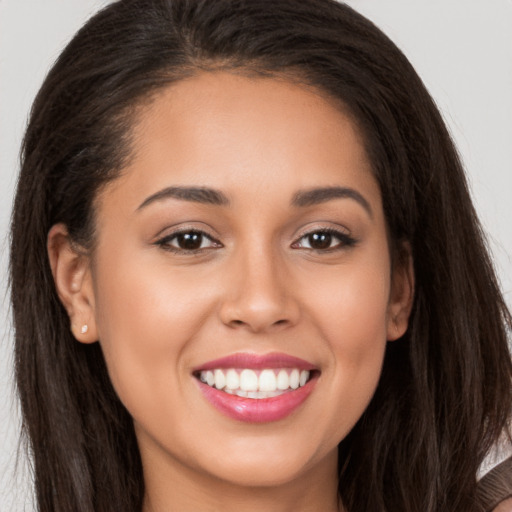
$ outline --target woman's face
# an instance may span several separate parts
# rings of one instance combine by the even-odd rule
[[[212,477],[240,485],[275,485],[313,474],[334,474],[337,460],[337,446],[361,416],[377,387],[387,340],[398,338],[406,328],[412,281],[407,269],[392,269],[380,191],[370,168],[359,133],[350,118],[316,91],[278,79],[250,78],[224,73],[204,73],[166,88],[140,115],[133,137],[134,156],[120,178],[106,187],[97,200],[97,243],[92,262],[79,287],[85,299],[72,315],[76,324],[88,323],[89,332],[76,335],[83,343],[99,339],[114,387],[133,419],[146,472]]]

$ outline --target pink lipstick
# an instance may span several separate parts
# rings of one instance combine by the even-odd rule
[[[314,365],[304,360],[286,354],[274,353],[262,355],[239,353],[227,357],[207,362],[193,370],[200,390],[209,403],[222,413],[233,419],[246,422],[259,423],[278,421],[290,415],[301,406],[313,390],[318,378],[319,372]]]

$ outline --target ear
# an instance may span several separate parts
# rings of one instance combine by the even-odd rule
[[[414,297],[414,283],[415,283],[412,251],[409,243],[403,243],[397,251],[392,271],[390,297],[388,307],[388,312],[387,337],[388,341],[393,341],[399,338],[406,332],[412,308]]]
[[[70,321],[72,333],[79,342],[86,343],[92,343],[98,340],[95,318],[94,298],[89,257],[77,245],[73,243],[64,224],[56,224],[50,229],[47,239],[47,249],[52,273],[58,295],[68,314]]]

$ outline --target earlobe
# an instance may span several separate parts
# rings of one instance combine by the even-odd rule
[[[50,265],[58,296],[67,312],[70,319],[71,329],[74,336],[80,343],[92,343],[98,340],[95,318],[94,299],[89,257],[85,253],[80,251],[72,241],[64,224],[56,224],[50,229],[47,239],[47,248]]]
[[[414,285],[415,281],[413,259],[410,244],[405,243],[400,247],[399,256],[396,261],[393,268],[390,298],[388,309],[388,316],[387,337],[388,341],[393,341],[404,335],[407,329],[414,299]]]

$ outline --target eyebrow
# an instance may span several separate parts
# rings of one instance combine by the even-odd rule
[[[345,187],[333,186],[331,187],[326,187],[309,189],[300,191],[295,194],[292,200],[292,205],[296,207],[306,207],[324,203],[334,199],[351,199],[357,202],[364,208],[371,218],[373,218],[373,212],[369,203],[360,193],[353,189]]]
[[[203,187],[190,187],[172,186],[163,189],[151,195],[142,202],[137,209],[137,211],[142,209],[155,202],[161,201],[169,198],[211,205],[221,206],[225,206],[229,205],[229,199],[221,192],[214,189]]]
[[[220,191],[211,188],[203,187],[193,187],[171,186],[163,189],[151,195],[142,202],[137,209],[138,211],[155,202],[161,201],[169,198],[217,206],[229,206],[230,202],[226,195]],[[348,198],[356,201],[365,209],[371,218],[373,218],[373,213],[370,204],[360,193],[353,189],[345,187],[334,186],[328,187],[315,188],[299,191],[294,195],[291,204],[295,207],[303,208],[324,203],[334,199],[343,199]]]

